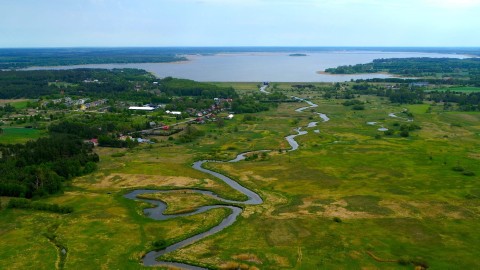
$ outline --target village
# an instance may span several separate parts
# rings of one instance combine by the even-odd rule
[[[201,125],[206,123],[233,119],[234,115],[230,110],[233,99],[219,98],[212,98],[210,106],[203,108],[188,108],[182,111],[166,109],[166,104],[146,104],[141,106],[125,101],[117,101],[113,102],[108,99],[80,98],[66,96],[61,98],[51,99],[41,99],[21,100],[22,104],[13,102],[13,106],[9,103],[0,103],[0,126],[7,131],[21,131],[23,137],[25,132],[38,133],[43,134],[42,130],[46,131],[54,121],[61,120],[76,119],[80,117],[91,117],[88,115],[117,115],[121,114],[134,119],[144,119],[145,124],[117,131],[111,134],[117,141],[132,142],[136,144],[153,144],[157,140],[150,140],[148,136],[162,136],[169,137],[175,134],[182,132],[187,125],[196,124]],[[84,140],[96,146],[102,145],[97,136]]]

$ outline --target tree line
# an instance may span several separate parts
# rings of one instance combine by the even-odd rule
[[[133,69],[114,69],[110,70],[104,69],[73,69],[71,70],[43,70],[21,71],[0,71],[0,98],[4,99],[23,98],[38,98],[44,96],[59,95],[62,90],[66,94],[82,96],[90,95],[102,97],[107,97],[126,92],[133,92],[134,86],[138,83],[146,81],[152,83],[155,79],[152,75],[143,70]],[[62,82],[57,84],[54,82]]]
[[[0,144],[0,196],[24,197],[28,198],[56,193],[62,190],[64,182],[74,177],[90,173],[96,169],[99,158],[92,150],[93,146],[84,142],[79,138],[75,136],[62,134],[54,134],[49,137],[39,139],[35,141],[30,141],[25,144]]]
[[[73,208],[69,206],[64,206],[56,204],[45,203],[37,202],[33,202],[30,200],[23,198],[11,198],[7,204],[7,208],[28,209],[36,210],[45,211],[62,214],[66,214],[71,213],[73,212]]]
[[[208,98],[212,99],[215,98],[235,98],[239,96],[232,87],[222,87],[211,84],[193,81],[194,80],[180,79],[169,77],[167,77],[159,81],[160,87],[160,91],[168,95],[173,96],[188,96]]]
[[[48,66],[71,65],[92,64],[115,63],[141,63],[185,61],[188,60],[184,57],[177,56],[175,52],[167,49],[159,48],[86,48],[49,48],[33,49],[0,49],[0,69],[16,69],[34,66]]]
[[[388,72],[388,73],[400,75],[408,77],[427,77],[425,76],[437,77],[437,75],[445,76],[464,77],[473,77],[477,78],[480,73],[480,58],[474,58],[461,59],[451,58],[425,58],[402,58],[380,59],[376,59],[371,62],[372,63],[340,66],[335,68],[330,68],[325,70],[326,72],[334,74],[345,74],[368,73]]]

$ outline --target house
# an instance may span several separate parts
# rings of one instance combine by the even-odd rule
[[[148,111],[152,111],[156,109],[153,107],[148,106],[138,107],[134,106],[130,106],[129,109],[129,110],[133,110]]]
[[[427,82],[414,82],[416,83],[411,83],[410,86],[417,87],[425,87],[429,85],[429,83]]]
[[[176,115],[180,115],[183,113],[179,111],[171,111],[167,110],[166,113],[169,114]]]
[[[98,146],[98,139],[94,138],[92,138],[92,139],[84,141],[86,143],[90,143],[94,145],[92,146]]]
[[[128,140],[132,140],[133,138],[131,136],[123,135],[119,137],[119,140],[124,141],[126,141],[128,138]]]

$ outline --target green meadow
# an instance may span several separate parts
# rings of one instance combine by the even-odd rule
[[[240,152],[268,149],[272,151],[237,163],[207,163],[206,167],[228,175],[261,195],[264,204],[245,206],[236,223],[222,231],[177,251],[164,255],[161,259],[185,262],[214,269],[423,269],[479,269],[480,217],[480,113],[446,112],[431,104],[398,106],[376,97],[362,95],[361,100],[367,101],[364,110],[358,111],[342,105],[343,100],[324,100],[316,92],[289,90],[281,83],[278,88],[287,94],[308,96],[320,106],[300,113],[293,111],[306,103],[285,103],[246,120],[239,114],[220,127],[213,123],[195,126],[206,134],[190,143],[176,144],[165,137],[158,137],[159,143],[132,149],[96,148],[101,160],[95,173],[73,180],[64,193],[40,200],[74,207],[74,213],[62,215],[30,210],[4,209],[9,198],[1,198],[3,208],[0,212],[0,269],[144,269],[140,259],[147,252],[178,241],[216,225],[229,214],[228,210],[217,209],[201,214],[164,221],[154,221],[143,215],[142,210],[147,204],[124,199],[122,195],[135,188],[151,188],[164,190],[193,188],[210,190],[225,198],[240,199],[244,197],[219,180],[191,168],[192,161],[203,159],[230,160]],[[179,213],[217,202],[209,196],[186,192],[151,195],[169,204],[169,213]],[[399,128],[407,121],[387,116],[391,112],[400,113],[405,107],[413,114],[413,123],[422,128],[410,132],[408,137],[401,137]],[[309,134],[295,138],[301,146],[297,151],[286,152],[289,146],[284,137],[295,133],[294,129],[301,126]],[[233,84],[245,91],[254,91],[256,84]],[[323,122],[314,112],[326,113],[331,121]],[[394,131],[392,135],[386,135],[377,129],[383,126]],[[58,244],[67,249],[67,254],[63,260]],[[319,122],[316,127],[307,128],[307,123]],[[54,236],[55,244],[46,236]]]
[[[478,87],[466,87],[468,86],[463,87],[459,86],[461,87],[450,87],[435,89],[431,90],[438,91],[445,91],[458,92],[469,93],[476,92],[480,92],[480,88]]]
[[[29,128],[17,127],[0,127],[1,128],[3,129],[3,133],[0,134],[0,143],[7,143],[11,144],[16,143],[24,143],[30,140],[33,140],[39,138],[45,134],[47,132],[39,130]]]
[[[5,99],[0,99],[0,106],[4,106],[3,105],[8,103],[9,104],[17,109],[23,109],[27,108],[27,106],[30,101],[31,100],[23,99],[11,99],[13,100]]]

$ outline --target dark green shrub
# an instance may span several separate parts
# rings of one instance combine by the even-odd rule
[[[110,156],[112,157],[121,157],[125,156],[125,152],[118,152],[120,153],[115,153]]]
[[[395,135],[393,134],[395,133],[394,130],[386,130],[388,131],[384,131],[384,134],[387,136]]]
[[[463,171],[463,173],[462,174],[466,176],[475,176],[475,173],[471,171]]]
[[[409,135],[409,131],[407,130],[403,130],[400,132],[400,136],[403,137],[408,137]]]
[[[365,106],[363,105],[357,104],[359,105],[355,105],[351,108],[354,110],[364,110],[365,108]]]

